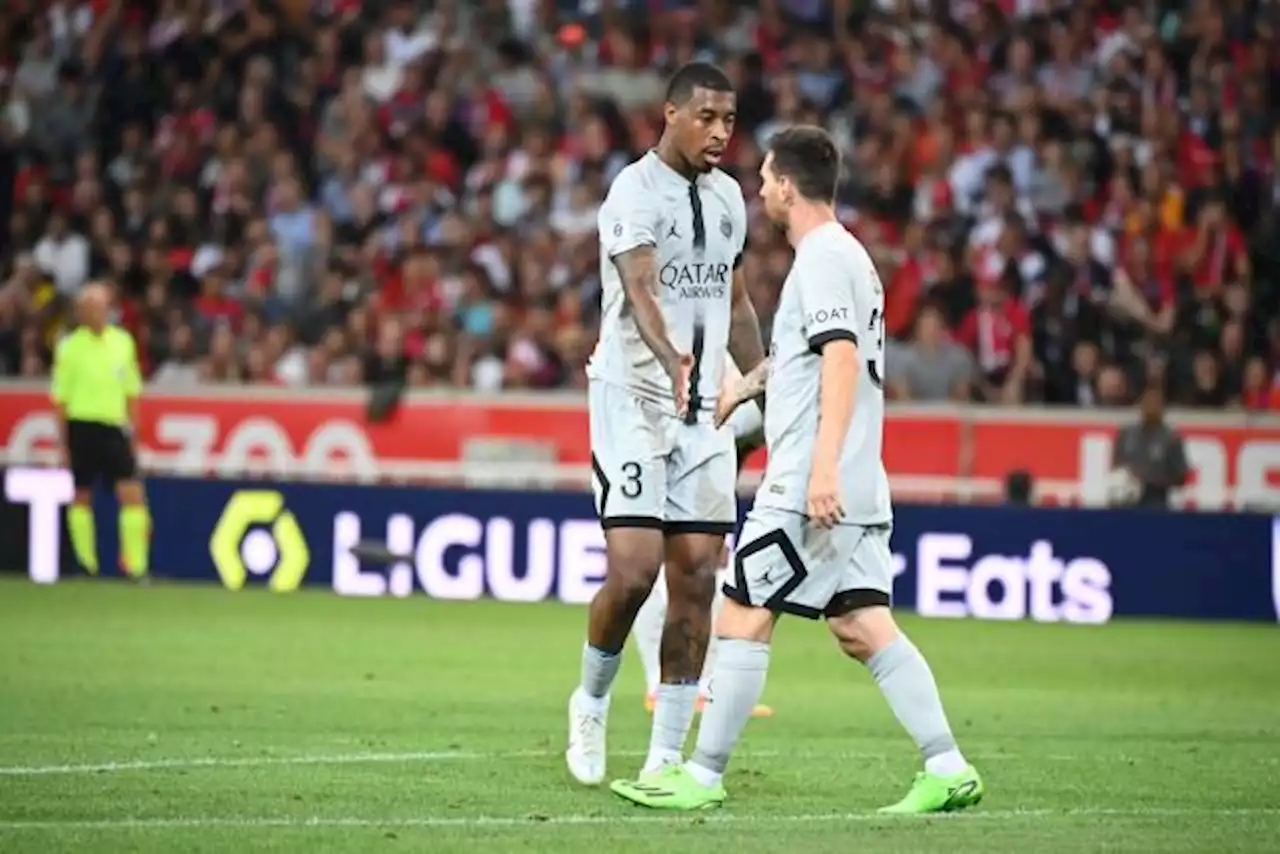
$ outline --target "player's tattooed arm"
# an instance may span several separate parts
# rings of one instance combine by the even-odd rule
[[[717,402],[715,421],[717,427],[722,426],[739,406],[746,402],[759,399],[763,402],[771,359],[765,358],[745,375],[723,390]]]
[[[764,360],[765,352],[758,318],[748,293],[742,268],[738,268],[733,272],[731,318],[728,342],[728,349],[735,362],[744,374],[748,374]]]
[[[612,259],[618,270],[626,299],[626,307],[635,322],[640,337],[658,360],[672,381],[677,413],[683,416],[690,392],[688,377],[693,358],[679,352],[671,342],[663,315],[656,297],[658,285],[658,267],[655,247],[646,244],[619,254]]]

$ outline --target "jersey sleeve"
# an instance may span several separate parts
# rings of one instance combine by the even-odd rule
[[[142,388],[141,372],[138,361],[135,340],[130,333],[122,331],[124,345],[127,356],[123,386],[126,396],[132,398],[140,396]]]
[[[598,228],[602,253],[612,258],[641,246],[657,246],[657,222],[658,214],[653,193],[647,193],[634,173],[622,173],[612,184],[598,214]]]
[[[72,368],[73,355],[71,351],[71,341],[70,337],[64,337],[55,348],[53,364],[51,374],[51,386],[50,395],[51,399],[56,405],[63,406],[66,402],[70,381],[69,374]]]
[[[856,314],[855,281],[858,276],[872,274],[869,259],[847,256],[824,246],[805,253],[803,258],[797,258],[796,280],[804,319],[804,331],[810,350],[817,355],[827,343],[836,340],[847,340],[857,344],[858,319]]]
[[[734,232],[737,243],[734,264],[735,271],[742,265],[748,245],[748,236],[749,222],[746,202],[739,184],[735,181],[735,190],[734,197],[736,201],[734,216]]]

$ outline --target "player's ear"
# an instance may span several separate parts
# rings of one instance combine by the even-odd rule
[[[679,109],[676,105],[668,101],[664,103],[664,117],[667,124],[669,125],[673,124],[676,120]]]

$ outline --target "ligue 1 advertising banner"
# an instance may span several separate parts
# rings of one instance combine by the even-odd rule
[[[589,495],[573,492],[515,492],[157,478],[147,482],[154,521],[153,566],[157,577],[218,582],[232,591],[256,584],[283,593],[308,585],[329,588],[339,595],[366,597],[425,595],[440,600],[472,600],[485,597],[512,602],[589,602],[605,574],[604,540]],[[894,534],[895,606],[932,617],[1102,624],[1117,616],[1276,621],[1280,610],[1280,519],[1264,515],[1038,508],[914,506],[897,507]],[[4,473],[6,555],[20,556],[32,581],[51,584],[75,571],[61,517],[73,491],[68,472],[60,470],[11,468]],[[98,504],[101,563],[115,565],[114,502],[104,496]],[[379,540],[395,558],[389,565],[370,565],[351,554],[356,543]]]

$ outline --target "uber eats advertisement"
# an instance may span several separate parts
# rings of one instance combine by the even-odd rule
[[[605,573],[604,541],[588,493],[520,492],[157,478],[146,484],[154,522],[152,566],[154,576],[219,583],[231,591],[260,585],[285,594],[304,585],[324,587],[344,596],[429,596],[440,600],[589,601]],[[894,529],[895,606],[927,616],[1099,624],[1119,616],[1276,621],[1280,602],[1280,516],[1184,512],[898,505]],[[23,573],[37,583],[53,583],[79,572],[67,548],[63,517],[72,492],[69,473],[50,469],[9,469],[4,472],[3,571]],[[115,503],[105,494],[97,502],[100,564],[116,565]],[[387,554],[372,564],[352,554],[354,545],[376,540]]]

